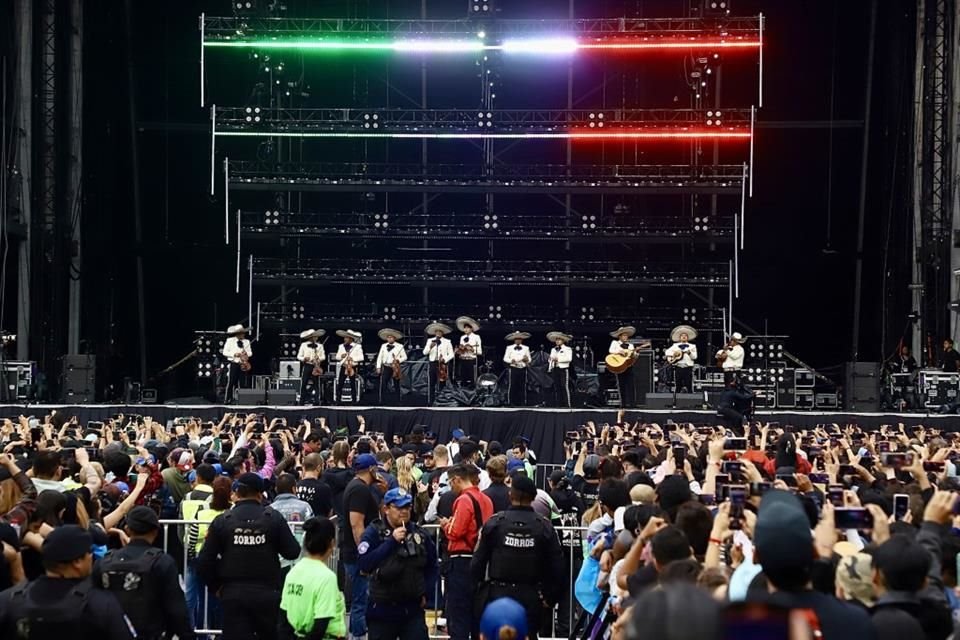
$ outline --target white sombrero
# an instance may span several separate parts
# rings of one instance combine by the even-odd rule
[[[395,340],[401,340],[404,336],[400,331],[390,328],[385,328],[378,331],[378,336],[381,340],[386,341],[389,336],[393,336]]]
[[[343,338],[349,337],[357,341],[361,341],[362,335],[360,332],[352,330],[337,330],[336,335]]]
[[[453,330],[447,325],[439,322],[435,322],[428,325],[425,329],[425,333],[428,335],[435,335],[437,331],[441,331],[445,335],[450,334]]]
[[[632,326],[624,326],[608,334],[612,337],[617,338],[621,335],[625,333],[628,337],[633,337],[636,333],[636,328]]]
[[[242,333],[246,333],[250,330],[243,326],[243,324],[233,325],[229,326],[226,332],[229,336],[237,335]]]
[[[300,338],[302,339],[319,338],[325,335],[325,330],[321,329],[309,329],[311,330],[306,330],[300,333]]]
[[[565,342],[570,342],[573,338],[572,336],[559,331],[553,331],[546,334],[548,342],[554,343],[558,340],[562,340]]]
[[[456,319],[456,323],[457,329],[462,332],[464,331],[466,326],[470,326],[474,332],[479,331],[480,327],[479,323],[471,317],[466,316],[462,316]]]
[[[680,342],[680,335],[684,333],[688,334],[688,338],[691,342],[696,339],[698,334],[694,328],[688,325],[679,325],[672,330],[671,335],[671,340],[674,342]]]
[[[505,338],[506,341],[511,342],[517,339],[525,340],[530,338],[531,334],[524,332],[519,331],[515,331],[506,335]]]

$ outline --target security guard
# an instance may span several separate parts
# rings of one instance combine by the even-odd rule
[[[89,578],[92,568],[92,536],[76,524],[56,527],[44,540],[41,551],[46,574],[31,582],[15,586],[0,594],[0,638],[7,640],[43,640],[62,637],[74,640],[131,640],[133,636],[127,620],[120,606],[113,596],[95,588]]]
[[[393,488],[384,494],[384,517],[367,527],[358,546],[358,567],[369,576],[369,597],[367,615],[369,640],[426,640],[428,634],[424,613],[429,594],[434,592],[438,574],[438,564],[434,540],[411,520],[412,496],[403,489]]]
[[[261,505],[264,488],[263,480],[257,473],[243,473],[233,484],[233,508],[217,517],[211,524],[197,560],[197,572],[205,584],[221,598],[223,614],[223,637],[229,640],[255,638],[275,638],[282,583],[278,555],[290,561],[300,556],[300,546],[280,513]]]
[[[175,635],[182,640],[193,640],[195,636],[187,608],[184,593],[180,586],[177,568],[172,557],[152,545],[161,531],[157,513],[147,506],[137,506],[126,515],[125,530],[131,541],[124,548],[111,551],[93,568],[92,581],[94,585],[114,594],[137,633],[137,639],[154,640]]]
[[[484,584],[479,600],[482,605],[502,597],[511,597],[520,602],[527,611],[529,623],[529,638],[535,640],[542,616],[548,614],[559,598],[566,582],[561,562],[562,554],[558,536],[549,521],[534,512],[531,506],[537,495],[536,483],[523,473],[511,475],[510,508],[493,516],[483,527],[471,564],[471,575],[477,584]]]

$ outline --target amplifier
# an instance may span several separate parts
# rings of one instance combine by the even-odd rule
[[[645,407],[652,409],[665,409],[674,407],[674,393],[647,393],[646,398]],[[702,393],[686,394],[688,393],[678,393],[676,396],[676,408],[692,410],[702,408],[704,404],[704,397]]]
[[[300,388],[301,382],[299,378],[293,379],[284,379],[282,378],[277,381],[276,389],[283,390],[290,390],[295,392],[299,392]]]
[[[814,397],[815,408],[825,408],[834,409],[838,408],[838,393],[817,393]]]
[[[267,399],[267,404],[275,406],[289,406],[296,405],[298,392],[293,390],[281,389],[268,390]]]
[[[811,409],[815,406],[813,389],[796,389],[796,408]]]
[[[246,406],[262,406],[266,404],[266,400],[265,391],[262,389],[237,389],[237,405]]]

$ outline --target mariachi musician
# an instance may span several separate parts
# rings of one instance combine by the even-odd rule
[[[319,395],[320,377],[323,373],[323,367],[326,357],[322,343],[318,342],[325,334],[325,329],[309,329],[301,333],[300,337],[303,341],[299,348],[297,358],[301,365],[300,405],[319,404]]]
[[[609,334],[614,340],[610,343],[609,354],[633,359],[637,357],[636,346],[628,341],[637,333],[634,326],[623,326]],[[617,386],[621,402],[621,408],[632,407],[636,405],[634,375],[633,367],[629,366],[622,372],[616,375]]]
[[[454,352],[451,341],[445,337],[453,331],[447,324],[435,322],[427,326],[425,330],[426,335],[432,336],[423,347],[423,353],[427,356],[429,364],[429,375],[428,404],[432,404],[441,386],[445,386],[450,374],[450,364],[454,359]]]
[[[456,320],[456,327],[462,332],[456,352],[457,357],[456,380],[460,386],[472,388],[475,384],[477,376],[477,362],[482,353],[482,342],[478,333],[480,326],[477,321],[467,316],[462,316]]]
[[[547,340],[555,344],[549,353],[548,372],[552,380],[551,395],[551,406],[571,408],[570,379],[569,373],[574,351],[567,344],[572,340],[572,336],[558,331],[554,331],[547,334]]]
[[[527,369],[531,362],[531,355],[529,347],[523,344],[524,340],[530,338],[530,333],[516,331],[506,335],[505,340],[514,344],[507,346],[503,360],[508,366],[508,406],[525,406],[527,402]]]
[[[721,366],[725,374],[727,381],[743,368],[745,353],[742,345],[745,341],[744,337],[738,332],[734,332],[725,346],[718,351],[716,355],[718,366]]]
[[[229,364],[224,396],[224,402],[231,405],[235,400],[236,390],[241,386],[246,373],[250,370],[250,360],[253,354],[251,341],[246,339],[247,329],[241,324],[229,326],[226,332],[228,336],[222,348],[222,354]]]
[[[379,401],[382,406],[397,406],[400,402],[400,365],[408,359],[403,345],[396,342],[404,337],[401,332],[390,328],[383,328],[378,333],[378,337],[384,341],[377,356],[376,365],[376,373],[379,379]]]
[[[364,360],[364,353],[361,345],[362,333],[352,330],[337,330],[336,335],[344,339],[338,347],[336,355],[337,368],[335,397],[338,403],[342,401],[344,384],[348,392],[350,403],[357,403],[360,398],[360,367]]]
[[[695,329],[687,325],[679,325],[672,330],[671,335],[673,345],[665,351],[666,362],[674,367],[674,383],[676,391],[681,392],[692,393],[693,369],[698,356],[696,345],[690,341],[696,339],[697,333]]]

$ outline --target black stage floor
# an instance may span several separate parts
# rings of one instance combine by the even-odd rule
[[[248,413],[264,413],[266,417],[287,416],[288,422],[325,417],[331,427],[347,426],[355,434],[357,426],[356,415],[364,415],[368,431],[384,432],[389,440],[393,434],[407,434],[415,425],[423,425],[438,436],[439,441],[446,442],[455,427],[480,439],[508,444],[517,436],[527,436],[542,463],[563,462],[562,440],[564,433],[590,420],[598,424],[616,422],[616,409],[484,408],[435,407],[392,408],[363,406],[349,407],[243,406],[203,405],[0,405],[0,416],[33,415],[39,417],[53,410],[75,416],[83,423],[90,420],[101,420],[121,413],[145,415],[162,422],[179,417],[195,417],[205,420],[218,420],[225,412]],[[756,419],[809,428],[822,423],[857,424],[866,429],[874,429],[884,424],[926,425],[948,430],[960,430],[960,415],[831,412],[817,411],[757,411]],[[636,409],[627,411],[626,418],[631,422],[665,423],[669,418],[680,423],[717,424],[717,417],[714,411]]]

